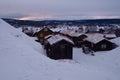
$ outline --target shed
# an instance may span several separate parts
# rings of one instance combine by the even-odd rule
[[[51,37],[47,40],[48,42],[46,49],[47,56],[53,59],[72,59],[72,56],[73,52],[72,54],[73,50],[73,43],[74,45],[73,41],[66,37],[61,35],[56,35]]]

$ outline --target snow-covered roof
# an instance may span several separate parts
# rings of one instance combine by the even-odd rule
[[[63,30],[59,32],[65,34],[66,34],[73,37],[79,37],[79,36],[84,34],[85,33],[76,32],[73,30]]]
[[[105,39],[102,34],[96,33],[90,33],[85,35],[89,36],[83,40],[85,40],[89,41],[95,44]]]
[[[114,34],[104,34],[105,38],[106,37],[112,38],[110,37],[116,37],[116,35]]]
[[[73,41],[66,37],[58,34],[58,35],[53,36],[51,37],[47,40],[51,45],[62,40],[65,40],[73,44],[74,44]]]

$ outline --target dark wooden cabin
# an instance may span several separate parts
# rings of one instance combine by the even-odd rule
[[[54,33],[53,31],[46,27],[42,29],[38,32],[36,34],[38,40],[42,45],[44,42],[44,37],[50,35]]]
[[[60,35],[54,35],[56,36],[52,36],[52,37],[48,39],[48,43],[46,49],[47,56],[51,58],[52,59],[56,59],[54,60],[59,59],[72,59],[73,54],[72,56],[73,52],[72,54],[73,50],[73,42],[69,39]]]
[[[90,36],[86,39],[84,41],[83,45],[84,45],[90,48],[91,50],[96,51],[106,51],[111,50],[116,47],[115,43],[113,43],[107,39],[106,39],[103,37],[99,35],[94,35],[92,36],[94,37]]]
[[[112,50],[113,49],[115,44],[106,39],[104,39],[100,41],[94,45],[94,51],[105,51]]]
[[[96,43],[91,42],[86,40],[87,41],[84,41],[83,45],[85,45],[85,46],[90,48],[91,50],[96,51],[106,51],[114,49],[116,47],[115,43],[113,43],[106,39],[104,39]]]

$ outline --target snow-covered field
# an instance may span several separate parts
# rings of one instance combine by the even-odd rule
[[[26,35],[20,31],[21,30],[16,29],[5,22],[1,20],[0,21],[0,80],[120,80],[120,47],[117,48],[111,51],[103,52],[97,52],[96,51],[95,56],[87,55],[85,55],[80,48],[74,48],[73,53],[73,60],[52,60],[46,57],[44,53],[44,51],[41,45],[40,44],[35,42],[34,39],[31,38]],[[116,39],[118,40],[113,40],[113,42],[117,42],[119,46],[120,40],[120,38]]]

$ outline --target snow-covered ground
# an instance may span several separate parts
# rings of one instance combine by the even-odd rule
[[[108,80],[106,79],[111,80],[116,80],[120,79],[119,74],[120,76],[120,69],[119,71],[120,67],[120,62],[119,64],[120,58],[120,48],[115,49],[115,50],[107,52],[109,51],[106,51],[93,53],[95,54],[95,56],[87,55],[83,54],[81,49],[74,48],[74,60],[78,62],[78,64],[79,62],[81,66],[89,70],[93,70],[93,73],[89,74],[91,76],[97,77],[96,76],[100,78],[100,75],[102,80]],[[98,78],[97,80],[99,80]]]
[[[120,78],[120,47],[117,48],[111,51],[105,52],[97,52],[96,51],[95,56],[87,55],[85,55],[80,48],[74,48],[73,51],[73,60],[52,60],[46,57],[44,53],[44,51],[42,47],[39,43],[35,42],[34,39],[31,38],[26,35],[20,31],[21,30],[16,29],[5,22],[1,20],[0,21],[0,80],[119,80]],[[119,43],[120,39],[117,39],[117,42]],[[115,41],[116,43],[116,40],[113,40],[113,42]]]

